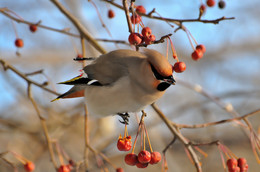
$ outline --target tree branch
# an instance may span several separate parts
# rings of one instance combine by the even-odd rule
[[[171,121],[165,116],[155,103],[154,103],[150,106],[156,111],[159,116],[164,122],[167,126],[170,131],[182,142],[189,152],[191,156],[197,170],[197,172],[201,172],[202,171],[199,160],[197,155],[193,149],[192,147],[184,136],[180,133],[176,127],[171,125]]]
[[[79,32],[85,39],[101,53],[104,54],[106,53],[106,50],[101,46],[98,43],[88,32],[84,26],[79,22],[77,18],[70,13],[63,5],[56,0],[50,0],[68,19],[72,22]]]
[[[8,64],[7,62],[0,58],[0,62],[3,66],[5,71],[6,70],[9,69],[11,70],[25,80],[30,84],[36,85],[37,86],[43,89],[44,90],[56,95],[60,95],[58,93],[52,90],[45,87],[45,84],[41,84],[34,81],[28,78],[26,75],[19,71],[14,67]]]
[[[172,122],[173,125],[178,127],[181,128],[191,128],[189,129],[196,128],[203,128],[215,125],[222,124],[229,122],[231,122],[244,119],[250,116],[254,115],[259,112],[260,112],[260,109],[258,109],[250,113],[243,115],[243,116],[230,119],[220,120],[221,121],[212,122],[201,124],[190,125],[184,124],[179,124]]]

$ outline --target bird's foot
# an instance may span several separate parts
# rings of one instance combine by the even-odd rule
[[[120,123],[128,125],[130,115],[126,112],[127,113],[120,113],[116,114],[119,115],[123,120],[124,121],[119,120]]]

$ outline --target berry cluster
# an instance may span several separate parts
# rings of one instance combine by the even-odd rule
[[[141,150],[138,155],[134,154],[135,153],[130,153],[125,156],[125,160],[126,164],[127,164],[131,166],[137,166],[139,168],[145,168],[149,165],[148,164],[154,165],[152,164],[156,164],[161,161],[161,154],[158,152],[150,152],[146,150]]]
[[[131,33],[128,38],[129,43],[132,45],[138,45],[142,43],[144,43],[148,45],[153,43],[154,42],[156,38],[155,35],[152,34],[152,30],[148,27],[144,27],[141,32],[142,34],[135,32],[136,33]]]
[[[230,158],[232,159],[228,159],[226,163],[228,167],[228,171],[231,172],[247,172],[248,170],[248,166],[247,162],[245,158],[238,158],[240,159]]]
[[[128,40],[131,45],[138,45],[142,43],[145,43],[147,45],[152,44],[156,39],[155,35],[152,34],[152,30],[148,27],[145,27],[143,23],[142,22],[142,17],[138,14],[144,14],[146,13],[146,9],[142,6],[140,5],[135,7],[135,10],[130,18],[133,25],[140,24],[140,25],[142,28],[142,29],[141,33],[137,32],[130,33]]]
[[[146,128],[143,121],[143,116],[140,122],[138,130],[134,143],[131,153],[126,154],[125,159],[124,159],[126,164],[131,166],[135,166],[138,168],[145,168],[150,164],[156,164],[161,161],[161,154],[158,152],[154,152],[152,149],[151,145]],[[127,125],[125,125],[125,134],[123,138],[122,138],[120,134],[117,144],[117,148],[121,151],[128,151],[130,150],[132,146],[131,147],[132,142],[131,141],[131,136],[127,136]],[[141,146],[142,150],[137,154],[134,153],[135,148],[138,136],[140,132],[142,137],[141,140]],[[145,137],[146,135],[149,144],[150,150],[150,152],[145,149]]]
[[[224,158],[223,154],[225,155],[227,160],[226,163],[226,164],[228,168],[228,172],[247,172],[248,170],[248,166],[247,162],[245,158],[237,158],[234,153],[225,146],[222,144],[218,143],[218,148],[219,148],[222,160],[222,162],[225,162]],[[225,163],[223,165],[226,170]]]
[[[197,60],[201,59],[206,51],[206,47],[202,44],[198,45],[197,44],[196,48],[191,55],[193,60]]]

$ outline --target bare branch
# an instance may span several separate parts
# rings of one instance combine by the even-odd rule
[[[7,62],[0,58],[0,62],[3,66],[5,70],[9,69],[11,70],[25,80],[30,84],[36,85],[37,86],[43,89],[44,90],[56,95],[60,95],[58,93],[52,90],[45,87],[45,84],[41,84],[34,81],[28,78],[26,75],[19,71],[14,67],[8,64]]]
[[[98,44],[96,40],[90,35],[86,29],[75,16],[74,16],[60,3],[56,0],[50,0],[67,18],[71,21],[78,30],[80,34],[81,35],[88,41],[89,41],[91,45],[95,47],[100,53],[105,54],[106,52],[106,50]]]
[[[196,169],[197,169],[197,172],[201,172],[202,171],[199,160],[197,155],[193,149],[192,147],[184,136],[179,132],[177,128],[171,125],[171,121],[165,116],[155,103],[154,103],[151,105],[154,110],[156,111],[159,116],[164,122],[167,126],[168,128],[172,133],[175,136],[183,143],[189,152],[191,156],[193,161],[194,161]]]
[[[173,125],[178,127],[181,128],[203,128],[215,125],[222,124],[230,122],[235,122],[233,121],[241,120],[253,115],[258,114],[256,113],[260,112],[260,109],[259,109],[257,110],[256,110],[250,113],[243,115],[243,116],[230,119],[220,120],[221,121],[212,122],[201,124],[190,125],[184,124],[179,124],[172,122]]]

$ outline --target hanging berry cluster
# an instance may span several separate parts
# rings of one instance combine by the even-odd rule
[[[130,34],[128,38],[129,43],[132,45],[138,45],[144,43],[147,45],[152,44],[156,39],[155,35],[152,34],[152,31],[149,27],[145,27],[142,21],[142,17],[138,14],[144,14],[146,13],[146,9],[141,5],[139,6],[135,6],[135,11],[134,9],[132,15],[130,18],[135,30],[136,26],[135,28],[136,24],[139,29],[139,24],[142,28],[142,29],[141,33],[135,31],[131,33]],[[139,30],[138,28],[137,30]]]
[[[129,151],[132,147],[132,151],[125,156],[125,163],[131,166],[135,166],[138,168],[146,168],[149,164],[154,165],[152,164],[156,164],[161,161],[161,154],[158,152],[154,152],[152,148],[148,133],[143,120],[145,113],[143,112],[142,118],[141,118],[136,136],[133,147],[131,145],[132,144],[131,140],[131,136],[128,136],[127,131],[127,125],[125,125],[125,133],[123,139],[120,134],[117,144],[117,148],[121,151]],[[137,154],[134,153],[139,133],[141,133],[140,139],[141,139],[140,143],[141,151]],[[145,143],[147,138],[147,140],[149,145],[149,150],[151,151],[146,150],[146,146]]]
[[[226,158],[226,164],[228,168],[228,172],[247,172],[248,170],[248,166],[247,162],[245,158],[237,158],[235,154],[225,146],[224,145],[219,143],[218,146],[222,160],[224,168],[225,170],[226,168],[225,163],[225,158]],[[224,159],[223,153],[225,156],[225,157]]]

